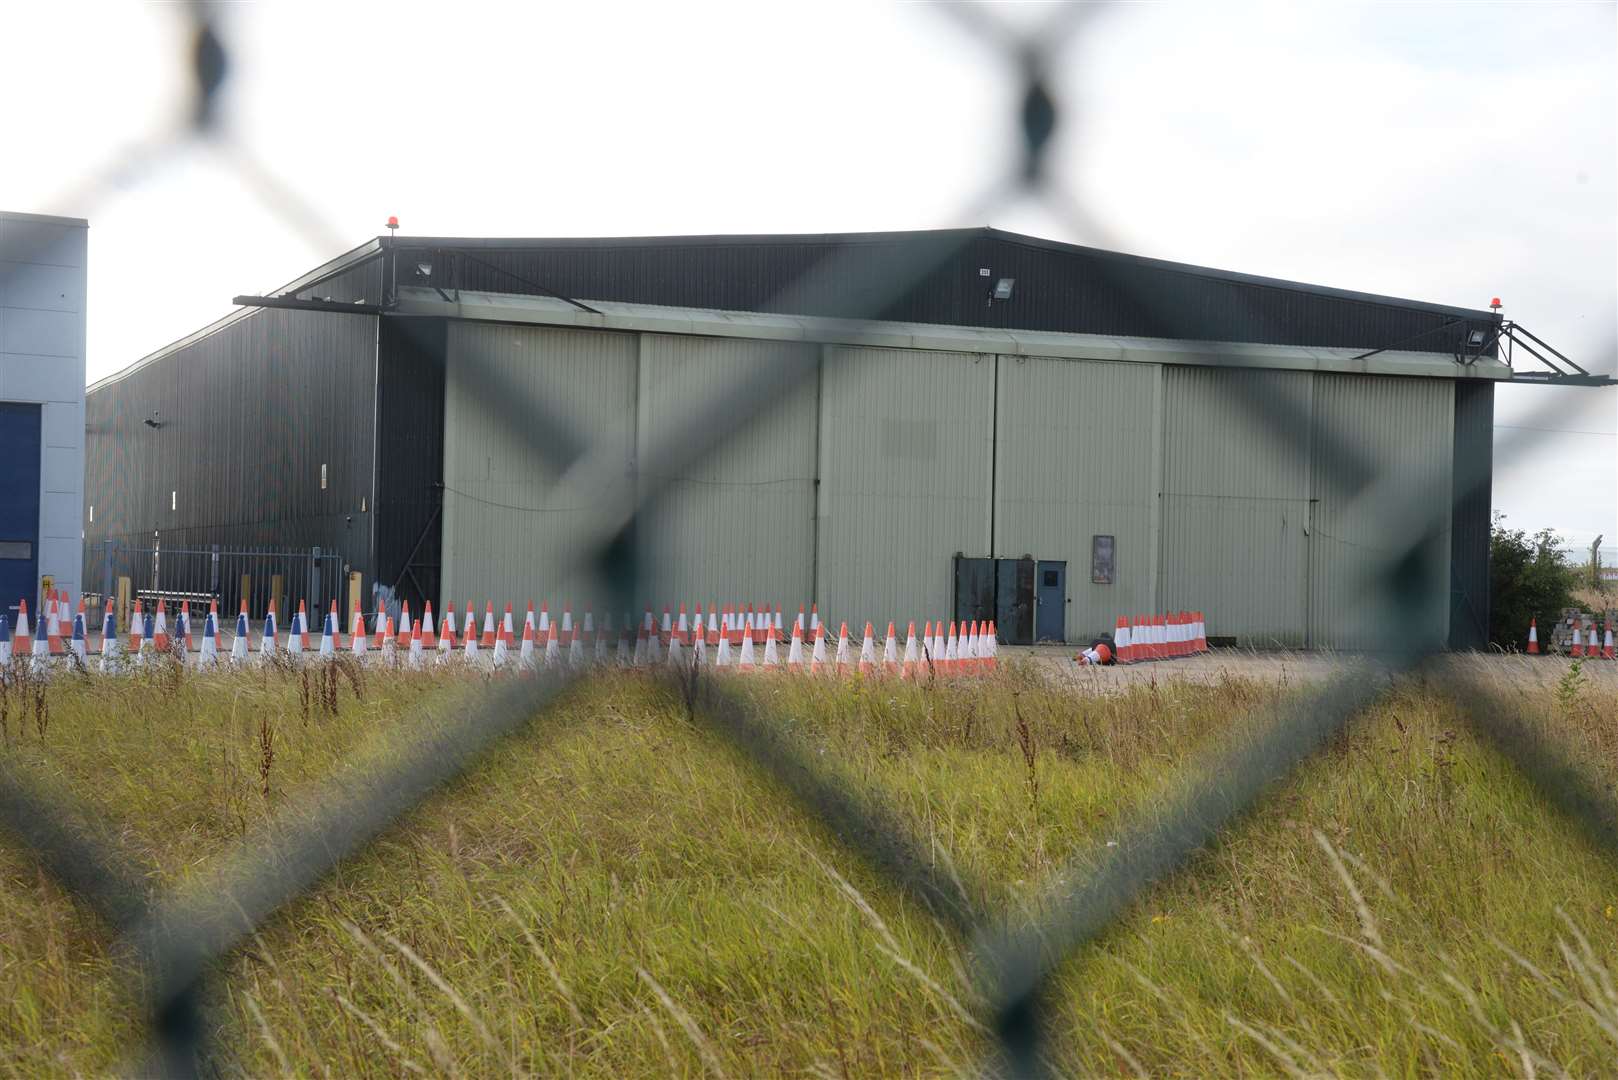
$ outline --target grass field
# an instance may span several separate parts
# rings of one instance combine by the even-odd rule
[[[220,1029],[225,1074],[337,1076],[458,1075],[928,1075],[974,1070],[987,1050],[960,940],[880,880],[708,731],[693,728],[670,691],[622,674],[575,693],[559,721],[539,718],[263,929],[225,962],[209,1021]],[[1056,1008],[1058,1066],[1077,1075],[1613,1075],[1618,1057],[1618,869],[1536,796],[1503,759],[1473,741],[1452,707],[1415,679],[1402,685],[1180,874],[1156,885],[1112,931],[1061,970]],[[749,687],[790,735],[894,807],[913,834],[970,880],[993,882],[992,905],[1022,911],[1066,860],[1099,858],[1131,814],[1157,806],[1207,751],[1249,736],[1261,714],[1294,687],[1233,677],[1193,686],[1163,678],[1092,693],[1015,664],[990,681],[949,687],[756,679]],[[150,671],[125,680],[57,679],[40,702],[13,687],[4,702],[4,755],[91,805],[155,889],[197,880],[220,853],[405,725],[455,723],[466,705],[432,675],[368,673],[361,686],[339,682],[334,713],[322,687],[274,670],[204,676]],[[105,927],[0,838],[0,1075],[106,1074],[138,1062],[140,1032]],[[1538,721],[1577,750],[1610,791],[1618,776],[1618,688],[1587,674],[1523,690]]]

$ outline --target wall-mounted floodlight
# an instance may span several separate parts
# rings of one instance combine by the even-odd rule
[[[430,277],[432,273],[432,266],[430,262],[417,262],[416,269],[419,275],[423,277]]]
[[[1485,332],[1480,329],[1473,329],[1468,336],[1467,343],[1470,348],[1481,348],[1485,340]]]
[[[990,298],[997,301],[1007,301],[1011,298],[1015,282],[1015,278],[998,278]]]

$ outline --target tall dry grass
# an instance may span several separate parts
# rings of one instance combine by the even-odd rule
[[[848,855],[826,828],[759,777],[733,748],[690,724],[676,694],[621,674],[572,696],[562,734],[520,733],[260,931],[224,963],[210,1009],[227,1073],[322,1075],[927,1075],[972,1070],[988,1046],[963,944]],[[1598,1075],[1617,1059],[1618,872],[1495,754],[1472,740],[1456,710],[1420,680],[1407,681],[1178,876],[1155,885],[1114,929],[1063,967],[1056,984],[1054,1049],[1064,1070],[1095,1075],[1459,1074]],[[1016,665],[995,681],[957,687],[757,680],[748,688],[784,731],[860,790],[891,804],[916,841],[963,881],[986,883],[977,901],[1020,917],[1034,916],[1051,875],[1106,854],[1130,815],[1149,811],[1194,771],[1204,751],[1251,736],[1258,715],[1289,689],[1230,677],[1206,686],[1160,680],[1090,695]],[[430,674],[275,670],[203,677],[162,670],[115,682],[73,677],[9,691],[1,751],[91,805],[155,890],[205,879],[211,861],[276,812],[296,812],[309,785],[336,778],[409,724],[455,724],[472,705]],[[136,1061],[139,1033],[105,929],[13,846],[0,843],[0,1074],[104,1074]],[[1588,674],[1570,698],[1542,680],[1517,680],[1504,659],[1484,669],[1611,783],[1618,780],[1618,688]]]

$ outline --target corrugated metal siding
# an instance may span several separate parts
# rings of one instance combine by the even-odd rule
[[[791,609],[810,602],[812,583],[815,470],[816,388],[813,378],[803,381],[768,410],[753,417],[738,417],[728,438],[672,484],[647,516],[639,536],[647,579],[644,588],[651,603],[780,603]],[[642,338],[639,402],[639,467],[642,476],[658,476],[660,463],[647,449],[680,435],[693,410],[766,365],[815,351],[815,346],[730,339],[647,335]]]
[[[1481,649],[1487,645],[1490,613],[1489,580],[1494,385],[1488,381],[1459,381],[1454,384],[1455,410],[1454,414],[1453,471],[1456,499],[1452,523],[1451,552],[1452,584],[1449,647],[1455,649]]]
[[[833,623],[845,619],[857,629],[867,620],[948,618],[952,605],[954,553],[983,554],[988,544],[993,381],[992,355],[835,347],[827,350],[822,379],[819,526],[818,600],[823,616]]]
[[[1309,415],[1310,373],[1224,370],[1172,366],[1165,369],[1160,610],[1202,610],[1210,633],[1260,645],[1301,645],[1305,642],[1309,537],[1309,450],[1283,445],[1270,426],[1257,420],[1249,404],[1259,394]]]
[[[1415,351],[1451,352],[1469,329],[1492,327],[1498,320],[1492,313],[1341,292],[977,229],[948,231],[802,236],[619,238],[556,240],[400,239],[398,262],[402,282],[500,292],[540,294],[550,290],[579,298],[731,310],[897,320],[950,325],[1369,349],[1393,346]],[[1001,276],[1017,279],[1010,302],[986,303],[992,282]],[[417,262],[432,263],[431,279],[412,278]],[[1461,324],[1438,331],[1453,318]]]
[[[1375,603],[1377,572],[1411,541],[1423,515],[1450,507],[1454,412],[1452,381],[1316,374],[1315,379],[1316,444],[1312,484],[1316,501],[1310,563],[1312,645],[1351,649],[1385,648],[1419,634],[1433,635],[1440,644],[1446,639],[1450,598],[1450,536],[1443,529],[1429,570],[1434,576],[1433,603],[1413,621],[1392,625],[1388,612]],[[1359,494],[1353,490],[1350,467],[1322,446],[1322,433],[1343,438],[1372,463],[1378,481]]]
[[[491,413],[491,402],[539,402],[575,424],[582,435],[603,441],[608,455],[622,455],[624,484],[629,484],[633,450],[638,335],[452,322],[448,332],[445,396],[443,551],[442,594],[444,602],[526,602],[582,605],[593,600],[588,574],[562,575],[559,564],[563,545],[582,525],[599,496],[558,488],[556,472],[529,442],[527,435]]]
[[[370,579],[368,518],[359,507],[372,496],[372,408],[376,355],[377,317],[264,309],[87,395],[87,504],[95,506],[95,522],[85,522],[87,562],[96,558],[90,546],[109,537],[148,547],[155,530],[169,546],[220,544],[307,548],[316,545],[339,552]],[[163,427],[154,430],[141,423],[156,410]],[[327,488],[320,490],[320,464],[327,464]]]
[[[424,600],[439,603],[440,524],[438,517],[443,471],[444,365],[447,329],[445,319],[386,319],[382,321],[375,409],[385,451],[378,458],[374,508],[376,569],[379,580],[396,585],[418,613]]]
[[[1150,542],[1150,518],[1156,488],[1150,443],[1159,366],[1001,356],[998,360],[995,555],[1014,557],[1024,555],[1067,562],[1067,639],[1084,641],[1101,629],[1111,630],[1118,615],[1148,611],[1156,558]],[[1090,583],[1091,539],[1096,533],[1115,536],[1115,579],[1111,586]]]

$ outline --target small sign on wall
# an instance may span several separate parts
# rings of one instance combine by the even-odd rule
[[[1091,581],[1096,584],[1110,584],[1114,583],[1115,565],[1115,537],[1111,535],[1097,535],[1092,536],[1092,561]]]

